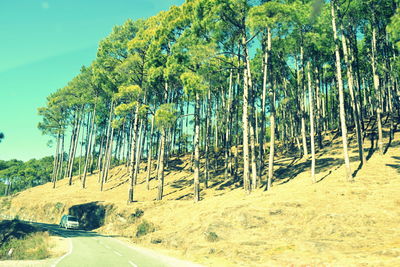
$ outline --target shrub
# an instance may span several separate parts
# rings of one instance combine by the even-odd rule
[[[138,208],[137,208],[134,213],[133,213],[128,217],[128,221],[131,223],[135,223],[137,220],[137,219],[141,218],[144,214],[144,211]]]
[[[1,199],[0,210],[6,210],[10,209],[11,205],[11,199],[9,197],[5,197]]]
[[[151,239],[151,243],[154,244],[158,244],[162,243],[162,239],[158,238],[154,238],[156,239]]]
[[[58,201],[55,205],[55,209],[57,212],[61,211],[64,206],[64,204],[59,202]]]
[[[138,237],[138,238],[147,234],[155,231],[155,229],[152,223],[146,221],[146,220],[142,220],[144,221],[137,226],[136,237]]]
[[[206,240],[210,242],[215,242],[219,240],[219,239],[218,235],[214,232],[206,232],[205,235]]]

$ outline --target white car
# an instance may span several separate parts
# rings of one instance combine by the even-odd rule
[[[69,215],[63,215],[62,219],[61,220],[59,225],[61,228],[70,229],[78,229],[79,227],[79,222],[77,218],[73,216]]]

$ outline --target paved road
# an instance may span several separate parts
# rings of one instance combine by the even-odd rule
[[[51,264],[52,267],[69,267],[73,266],[80,267],[103,267],[118,266],[141,267],[194,267],[199,265],[158,254],[149,250],[133,247],[126,243],[112,237],[101,235],[95,232],[91,232],[79,230],[68,230],[59,228],[57,225],[38,223],[32,223],[46,229],[55,234],[69,239],[69,252]]]

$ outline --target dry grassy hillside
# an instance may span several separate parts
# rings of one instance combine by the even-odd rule
[[[74,186],[68,186],[66,179],[58,182],[55,190],[48,184],[25,191],[12,198],[10,204],[8,199],[3,199],[3,204],[11,205],[8,210],[4,205],[2,212],[42,221],[55,222],[74,205],[94,202],[98,206],[106,206],[103,214],[105,223],[99,230],[106,233],[119,234],[145,246],[166,251],[170,254],[212,266],[307,266],[400,266],[400,154],[399,133],[396,133],[392,146],[383,157],[376,152],[370,154],[368,162],[362,169],[357,171],[354,184],[344,181],[344,169],[342,165],[342,151],[340,147],[340,138],[326,139],[326,143],[333,142],[317,154],[317,184],[311,184],[308,160],[281,160],[276,167],[277,176],[271,191],[258,190],[247,196],[238,184],[215,178],[210,189],[202,190],[202,201],[196,204],[192,200],[192,174],[189,169],[188,158],[176,158],[166,173],[165,199],[160,202],[155,202],[157,180],[151,180],[151,190],[147,192],[144,181],[145,173],[138,177],[140,184],[135,189],[135,203],[127,205],[128,177],[126,169],[122,166],[112,169],[104,192],[100,192],[96,174],[88,178],[88,189],[80,189],[79,177],[74,177]],[[351,148],[352,172],[358,169],[356,144],[353,137]],[[146,227],[147,234],[136,238],[139,224]],[[145,214],[134,213],[138,209],[143,210]],[[371,145],[366,138],[366,149]]]

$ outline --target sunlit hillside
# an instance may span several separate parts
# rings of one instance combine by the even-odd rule
[[[333,144],[317,153],[317,184],[311,184],[308,160],[279,158],[272,190],[267,193],[262,187],[248,195],[241,189],[240,184],[222,180],[222,176],[212,179],[210,189],[202,189],[202,200],[198,203],[193,202],[192,174],[189,157],[173,158],[166,173],[165,196],[163,201],[155,201],[157,181],[152,179],[150,191],[146,191],[144,170],[140,176],[135,191],[135,203],[127,205],[128,176],[126,168],[122,166],[112,169],[104,191],[100,193],[97,174],[88,177],[88,189],[81,189],[79,177],[74,177],[74,184],[68,187],[66,179],[59,181],[55,190],[51,183],[24,191],[12,198],[10,211],[4,208],[2,212],[27,219],[57,223],[61,215],[74,206],[95,202],[95,206],[105,206],[104,225],[97,230],[105,233],[121,235],[144,246],[163,250],[170,254],[213,266],[278,266],[310,264],[331,264],[335,266],[346,266],[367,264],[374,266],[395,266],[400,264],[400,239],[398,222],[400,214],[400,195],[398,191],[400,184],[400,146],[397,132],[395,138],[385,155],[380,155],[376,152],[371,154],[366,165],[358,170],[356,142],[351,142],[352,171],[356,173],[354,183],[345,182],[340,141],[334,134],[325,139],[327,146],[331,140]],[[137,237],[138,226],[144,223],[149,225],[149,232]]]

